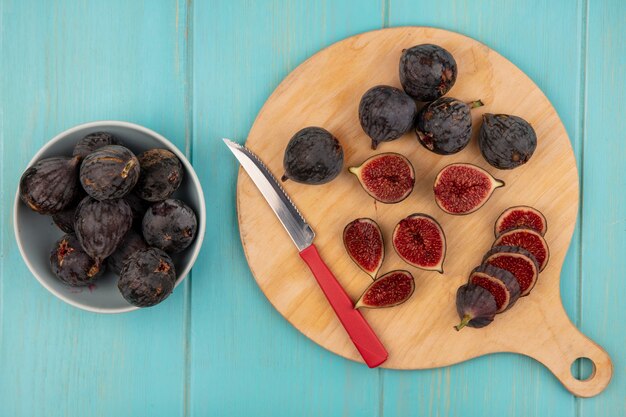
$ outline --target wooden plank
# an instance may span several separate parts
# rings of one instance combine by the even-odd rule
[[[184,150],[187,115],[185,107],[186,79],[186,1],[170,2],[133,1],[79,2],[68,0],[53,2],[27,2],[12,0],[2,2],[2,66],[0,71],[2,99],[1,149],[2,163],[2,247],[0,255],[1,311],[0,334],[0,407],[3,415],[22,416],[48,415],[79,416],[131,415],[136,416],[183,415],[184,381],[184,291],[180,290],[160,306],[135,313],[111,316],[93,314],[70,307],[52,296],[33,278],[21,259],[14,241],[10,208],[21,172],[38,148],[55,134],[76,124],[97,119],[119,119],[139,123],[160,132]]]
[[[624,141],[626,104],[626,42],[626,3],[616,0],[604,2],[589,1],[588,18],[588,35],[586,61],[586,100],[584,122],[583,211],[582,234],[582,329],[602,343],[613,358],[615,373],[612,382],[602,396],[580,402],[580,416],[622,416],[626,414],[626,323],[623,319],[623,298],[626,293],[626,283],[624,279],[626,238],[626,181],[623,170],[626,163],[626,145]]]
[[[320,416],[351,416],[374,415],[378,412],[380,383],[377,371],[371,371],[364,366],[338,357],[317,346],[297,331],[277,313],[264,297],[251,275],[242,250],[237,228],[235,205],[237,163],[219,138],[226,136],[243,142],[255,116],[273,89],[296,65],[321,48],[352,34],[382,26],[382,5],[374,2],[297,2],[283,1],[263,2],[233,1],[212,3],[198,2],[194,9],[194,163],[207,194],[208,225],[201,263],[195,267],[192,285],[191,368],[191,415]]]
[[[579,163],[581,134],[580,124],[581,62],[582,33],[584,12],[582,4],[533,1],[521,3],[512,1],[471,3],[460,1],[439,2],[392,0],[389,9],[389,21],[391,25],[428,25],[458,31],[483,42],[510,60],[534,80],[552,102],[567,129]],[[420,415],[483,415],[486,406],[493,415],[572,415],[575,411],[575,400],[543,366],[526,357],[504,354],[498,354],[480,358],[460,365],[427,372],[411,373],[384,371],[384,412],[390,415],[411,412]],[[576,230],[562,273],[561,295],[570,318],[576,322],[577,314],[579,236]]]

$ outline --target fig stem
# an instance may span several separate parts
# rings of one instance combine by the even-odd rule
[[[281,181],[284,182],[288,180],[288,178],[286,174],[281,177]]]
[[[479,100],[472,101],[467,103],[470,108],[471,109],[472,109],[484,106],[484,103],[481,101],[483,100],[477,99]]]
[[[124,167],[121,173],[121,177],[125,179],[128,175],[130,171],[135,165],[136,164],[134,159],[130,159]]]
[[[463,317],[462,321],[457,325],[456,324],[455,328],[458,332],[460,330],[467,325],[472,318],[469,314],[465,314]]]

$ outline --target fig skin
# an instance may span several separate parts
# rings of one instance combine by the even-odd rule
[[[450,97],[442,97],[434,101],[425,105],[418,114],[416,120],[416,130],[417,138],[421,145],[430,151],[442,155],[449,155],[457,153],[464,149],[470,141],[472,130],[472,122],[469,105],[457,99]],[[479,100],[472,103],[472,108],[482,106],[482,102]]]
[[[539,266],[534,255],[520,247],[510,246],[496,246],[489,250],[482,260],[482,265],[491,265],[511,272],[517,280],[520,287],[520,297],[526,296],[530,293],[537,281],[539,272]],[[518,276],[515,272],[516,269],[521,273],[531,274],[531,279],[529,283],[525,277]]]
[[[414,278],[410,272],[403,270],[394,270],[383,275],[370,284],[355,304],[355,309],[364,308],[373,308],[371,309],[386,308],[396,306],[405,302],[410,298],[415,289]]]
[[[503,170],[516,168],[526,163],[532,156],[537,146],[537,139],[535,131],[529,123],[520,117],[503,114],[491,114],[487,113],[483,115],[483,122],[479,134],[478,141],[481,152],[486,161],[494,167]]]
[[[172,292],[174,288],[176,280],[176,274],[174,265],[170,257],[164,252],[157,248],[153,248],[141,249],[135,252],[127,258],[123,265],[118,283],[118,288],[123,297],[131,304],[140,307],[148,307],[156,305],[166,299]]]
[[[197,229],[197,219],[193,210],[180,200],[173,199],[169,199],[162,202],[156,203],[151,206],[146,213],[142,222],[143,234],[145,241],[150,245],[158,248],[168,253],[177,253],[182,251],[188,247],[193,241],[195,237]]]
[[[523,229],[514,229],[504,233],[497,238],[492,246],[516,246],[524,249],[533,254],[539,266],[539,272],[543,271],[548,263],[550,255],[548,245],[544,238],[537,232],[534,230],[521,228]]]
[[[490,265],[483,264],[475,268],[470,275],[469,282],[481,286],[483,286],[474,280],[479,276],[483,277],[488,276],[490,282],[494,282],[498,285],[503,285],[506,292],[508,294],[502,305],[498,307],[497,313],[500,313],[509,309],[516,303],[519,298],[521,293],[519,283],[513,274],[506,270]],[[496,299],[497,302],[497,295],[492,293]]]
[[[399,70],[400,81],[406,93],[418,101],[427,102],[435,100],[444,95],[451,89],[455,82],[457,77],[457,65],[453,56],[446,50],[439,46],[431,44],[420,44],[412,47],[403,51],[401,56]]]
[[[375,150],[381,142],[391,141],[399,138],[410,131],[414,125],[415,118],[417,114],[417,107],[413,99],[399,89],[394,87],[382,85],[378,85],[369,89],[362,97],[359,106],[359,118],[361,126],[365,132],[371,139],[371,147]]]
[[[290,179],[296,182],[312,185],[318,185],[328,183],[338,176],[343,167],[344,155],[340,142],[328,131],[319,127],[307,127],[297,132],[290,140],[285,151],[283,162],[285,173],[282,177],[282,181]]]
[[[122,242],[118,246],[116,250],[107,259],[107,263],[110,270],[119,276],[123,267],[124,263],[127,259],[130,256],[139,250],[148,248],[148,246],[141,235],[132,229],[130,229],[126,234]]]
[[[97,262],[100,266],[104,260],[114,252],[132,225],[132,212],[127,202],[122,199],[99,201],[88,196],[83,199],[76,209],[74,228],[78,239],[85,252]]]
[[[133,227],[141,233],[143,217],[150,206],[150,203],[140,198],[133,190],[128,194],[124,198],[131,208],[133,220]]]
[[[80,168],[80,181],[85,191],[92,197],[99,201],[121,198],[128,194],[137,183],[140,173],[140,167],[139,162],[133,153],[128,149],[122,146],[116,145],[109,145],[101,148],[89,154],[83,161]]]
[[[543,236],[545,236],[547,229],[547,220],[543,214],[538,210],[529,206],[515,206],[504,210],[496,220],[494,228],[495,237],[497,238],[502,234],[508,231],[519,228],[529,228],[538,232]]]
[[[461,321],[455,328],[458,331],[466,326],[476,328],[481,328],[490,324],[495,318],[497,308],[495,298],[490,292],[483,288],[474,284],[468,283],[458,288],[456,296],[456,304],[457,312]]]
[[[349,223],[344,229],[343,234],[343,241],[346,251],[355,264],[374,279],[375,279],[384,259],[384,240],[380,228],[376,222],[369,218],[358,218]]]
[[[393,246],[400,258],[412,266],[429,271],[436,271],[443,274],[443,265],[446,254],[446,238],[443,230],[437,220],[430,216],[422,213],[415,213],[401,220],[394,229],[392,237],[392,242]],[[416,251],[420,251],[419,256],[423,259],[409,259],[409,256],[414,255]],[[414,243],[416,248],[406,247]],[[417,238],[418,242],[414,242]]]
[[[415,174],[413,166],[407,158],[397,153],[382,153],[369,158],[357,167],[350,167],[349,171],[356,176],[364,190],[372,197],[378,201],[387,204],[393,204],[398,203],[404,200],[410,195],[413,190],[415,182]]]
[[[81,160],[94,151],[105,146],[112,145],[121,145],[120,140],[112,134],[105,132],[94,132],[80,139],[76,144],[73,151],[73,156],[77,156]]]
[[[95,281],[104,272],[105,268],[100,266],[97,262],[92,259],[83,249],[75,235],[71,234],[66,234],[56,242],[50,253],[50,263],[51,269],[55,276],[61,281],[70,286],[76,287],[89,285]]]
[[[51,215],[60,212],[72,204],[79,190],[78,179],[78,170],[79,160],[76,156],[72,158],[64,157],[53,157],[40,160],[24,172],[19,182],[19,197],[31,209],[41,214]]]
[[[178,189],[182,181],[184,173],[182,164],[176,155],[165,149],[151,149],[144,152],[137,157],[140,165],[141,171],[139,178],[134,190],[137,195],[144,200],[151,202],[162,201],[171,197],[174,192]]]
[[[76,206],[67,209],[63,210],[52,215],[52,219],[54,223],[59,229],[65,233],[74,233],[74,222]]]

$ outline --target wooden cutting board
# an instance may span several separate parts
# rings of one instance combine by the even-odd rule
[[[276,177],[281,178],[284,148],[294,133],[305,126],[322,126],[334,134],[344,147],[346,169],[333,182],[315,187],[287,181],[283,186],[316,232],[316,246],[349,295],[356,300],[372,280],[350,260],[342,244],[343,227],[356,217],[369,217],[379,222],[385,238],[386,255],[380,274],[395,269],[406,269],[415,274],[416,292],[405,304],[390,309],[364,310],[364,315],[389,351],[389,359],[381,366],[396,369],[424,369],[449,365],[492,352],[513,352],[527,355],[543,363],[571,392],[579,396],[593,396],[605,389],[612,375],[612,363],[606,352],[572,325],[563,308],[560,296],[560,271],[575,227],[579,197],[578,177],[575,159],[567,133],[554,108],[539,88],[516,66],[483,44],[459,34],[434,28],[402,27],[370,32],[348,38],[319,52],[295,69],[275,90],[258,115],[245,144],[262,158]],[[400,87],[397,67],[402,50],[422,42],[441,45],[453,54],[459,67],[458,79],[448,95],[466,101],[482,99],[486,106],[472,111],[474,138],[467,148],[453,156],[440,156],[426,151],[412,132],[395,141],[382,144],[377,151],[370,150],[370,141],[361,128],[358,119],[358,102],[365,91],[377,83]],[[301,332],[326,349],[352,360],[362,360],[285,231],[247,175],[240,169],[237,194],[240,233],[249,265],[260,287],[276,309]],[[493,228],[495,220],[506,207],[521,204],[535,206],[548,217],[547,241],[552,255],[533,292],[484,329],[467,328],[457,333],[452,327],[459,321],[455,308],[455,293],[494,242]],[[538,136],[538,148],[529,162],[516,170],[502,171],[490,167],[481,156],[475,138],[483,112],[515,114],[531,122]],[[434,201],[432,187],[437,171],[452,162],[469,162],[483,167],[506,183],[479,211],[466,216],[451,216],[440,210]],[[414,268],[401,261],[391,246],[391,232],[399,220],[418,211],[437,218],[447,237],[447,252],[443,275]],[[393,206],[375,202],[361,187],[346,167],[358,165],[376,152],[401,152],[413,163],[416,173],[415,191],[404,201]],[[569,369],[578,357],[590,358],[595,370],[587,381],[576,380]]]

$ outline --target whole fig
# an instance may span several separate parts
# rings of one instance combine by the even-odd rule
[[[107,258],[107,263],[111,271],[118,275],[120,274],[124,263],[130,255],[141,249],[146,249],[148,246],[141,235],[136,232],[131,228],[126,234],[122,242],[118,246],[115,252]]]
[[[129,256],[123,266],[118,283],[118,288],[125,299],[130,303],[139,307],[147,307],[155,305],[166,299],[172,292],[175,284],[176,278],[175,268],[171,259],[166,253],[156,248],[149,248],[139,250]]]
[[[73,156],[77,156],[82,159],[99,148],[110,145],[120,145],[121,143],[118,138],[111,134],[106,132],[95,132],[90,134],[89,134],[78,141],[75,146],[73,152]]]
[[[419,101],[432,101],[444,95],[451,89],[455,82],[457,77],[457,65],[453,56],[445,49],[439,46],[431,44],[420,44],[403,51],[400,61],[399,75],[402,86],[408,95]]]
[[[19,194],[22,201],[33,210],[41,214],[54,214],[71,205],[79,189],[78,182],[78,158],[58,157],[42,159],[26,170],[21,177],[19,187]]]
[[[517,116],[502,114],[483,114],[483,122],[479,134],[478,141],[481,152],[487,162],[491,165],[499,169],[513,169],[526,163],[532,156],[537,146],[537,137],[535,132],[531,125],[523,119]]]
[[[329,182],[338,176],[343,166],[344,156],[343,149],[339,141],[328,131],[319,127],[307,127],[297,132],[290,140],[285,151],[283,162],[285,173],[282,178],[282,182],[288,179],[301,183],[316,185]]]
[[[196,216],[192,209],[183,202],[175,199],[169,199],[162,202],[156,203],[151,206],[145,214],[142,225],[143,229],[143,236],[148,244],[163,250],[169,253],[175,253],[180,252],[188,247],[195,237],[197,229],[197,221]]]
[[[110,145],[101,148],[87,155],[83,161],[80,168],[80,181],[85,191],[92,197],[100,201],[119,198],[123,197],[130,192],[137,182],[140,174],[140,166],[138,161],[134,154],[128,149],[122,146],[116,145]]]
[[[51,268],[56,277],[68,285],[73,286],[84,286],[90,284],[103,273],[104,269],[84,251],[75,235],[71,234],[66,234],[56,242],[50,254],[50,262]]]
[[[171,196],[178,188],[182,182],[184,170],[180,161],[171,151],[164,149],[151,149],[140,154],[138,158],[141,169],[141,173],[137,184],[134,191],[138,196],[147,201],[154,202],[165,200]]]

